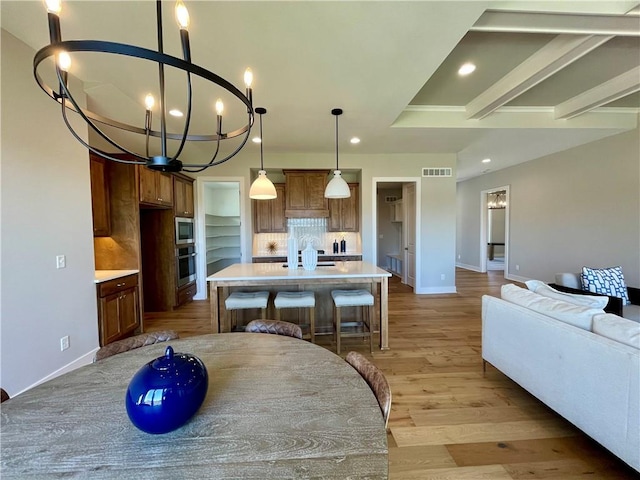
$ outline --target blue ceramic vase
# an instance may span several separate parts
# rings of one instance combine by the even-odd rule
[[[127,391],[125,401],[127,413],[132,423],[142,431],[153,434],[160,434],[172,431],[183,425],[193,416],[203,403],[208,387],[208,375],[205,365],[197,356],[181,353],[174,353],[173,347],[167,346],[164,356],[159,357],[143,366],[130,381]]]

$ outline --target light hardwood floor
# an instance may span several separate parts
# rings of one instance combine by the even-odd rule
[[[457,295],[414,295],[410,289],[393,278],[389,288],[389,351],[368,353],[368,344],[358,339],[343,338],[343,357],[350,350],[357,350],[371,358],[384,372],[391,386],[393,397],[388,434],[390,479],[450,480],[555,479],[639,479],[640,475],[494,368],[489,366],[485,376],[482,372],[481,347],[481,295],[488,294],[499,296],[500,286],[507,282],[500,271],[483,274],[457,269]],[[145,330],[151,331],[171,328],[177,330],[182,337],[210,333],[209,306],[207,301],[195,301],[175,311],[145,315]],[[331,348],[328,337],[319,337],[319,344]]]

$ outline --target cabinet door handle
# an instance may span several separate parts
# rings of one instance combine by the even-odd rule
[[[122,282],[124,283],[119,283],[115,286],[120,287],[121,287],[126,285],[126,282]]]

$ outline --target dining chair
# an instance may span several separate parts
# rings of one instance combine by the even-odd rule
[[[8,393],[2,388],[0,388],[0,403],[5,402],[5,401],[10,399],[10,397]]]
[[[166,331],[149,332],[130,337],[110,343],[100,348],[95,355],[94,362],[102,360],[108,357],[134,349],[153,344],[180,338],[179,337],[178,333],[173,330],[164,330]]]
[[[347,355],[345,359],[363,378],[372,390],[377,400],[381,410],[385,424],[385,428],[387,428],[391,406],[392,398],[390,387],[386,378],[381,370],[360,353],[351,350]]]
[[[285,335],[300,339],[303,339],[302,329],[297,325],[289,322],[274,320],[257,319],[249,322],[245,328],[245,332],[258,333],[264,333],[281,335]]]

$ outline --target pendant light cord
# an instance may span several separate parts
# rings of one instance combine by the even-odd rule
[[[264,170],[263,165],[263,130],[262,117],[262,113],[260,113],[260,154],[261,166],[261,170]]]
[[[338,120],[339,116],[337,114],[336,117],[336,170],[339,170],[338,155],[339,157],[338,148]]]

